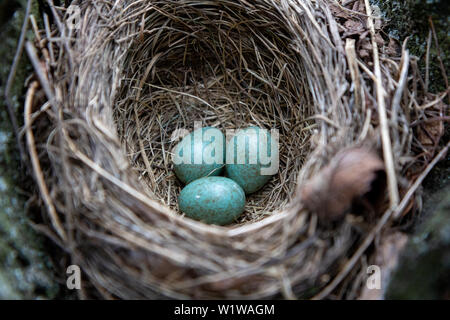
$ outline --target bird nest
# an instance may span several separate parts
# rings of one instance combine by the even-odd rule
[[[403,211],[410,199],[400,202],[410,181],[400,178],[411,165],[413,131],[410,125],[414,96],[408,94],[408,51],[386,52],[369,5],[353,16],[364,21],[365,42],[361,44],[352,34],[345,34],[338,12],[351,12],[326,0],[184,1],[72,1],[73,8],[51,7],[51,19],[44,15],[45,31],[35,29],[36,45],[27,44],[27,50],[39,80],[30,82],[25,107],[25,117],[28,148],[41,198],[47,210],[45,221],[52,228],[46,232],[69,253],[73,263],[80,266],[89,285],[83,285],[82,295],[109,298],[264,298],[282,295],[287,298],[325,297],[339,289],[362,287],[364,269],[361,255],[380,231],[388,228],[387,220]],[[178,129],[192,130],[196,122],[223,130],[244,128],[253,125],[279,131],[279,170],[264,188],[248,197],[244,214],[229,226],[212,226],[185,217],[178,211],[177,198],[182,186],[173,173],[171,157]],[[366,197],[374,183],[381,175],[387,182],[387,189],[376,197],[376,205],[354,206],[354,200]],[[333,179],[335,171],[346,164],[347,169],[366,165],[351,182]],[[341,218],[350,208],[361,215]],[[366,45],[368,56],[360,56],[360,45]],[[343,208],[338,210],[331,202],[338,200]],[[356,180],[359,188],[346,188]],[[353,193],[340,196],[343,188]]]

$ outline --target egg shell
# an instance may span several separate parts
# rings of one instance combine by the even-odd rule
[[[245,201],[245,193],[239,185],[231,179],[224,177],[205,177],[194,181],[183,188],[179,195],[178,202],[180,210],[189,217],[209,224],[224,225],[231,223],[244,211]]]
[[[269,167],[271,163],[265,164],[261,163],[260,153],[266,152],[266,156],[271,159],[272,154],[278,156],[278,144],[272,145],[272,137],[268,130],[257,127],[250,127],[238,131],[230,140],[227,145],[226,152],[226,175],[238,183],[247,194],[252,193],[262,188],[270,179],[272,175],[261,174],[261,169]]]
[[[174,149],[173,159],[174,165],[174,171],[176,175],[183,183],[187,184],[197,179],[207,176],[218,176],[223,172],[225,159],[225,138],[223,134],[219,129],[211,127],[205,127],[195,130],[181,140]]]

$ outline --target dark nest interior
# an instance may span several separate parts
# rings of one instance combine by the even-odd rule
[[[362,287],[367,260],[361,256],[380,232],[389,228],[387,222],[410,203],[404,196],[411,182],[401,177],[412,161],[413,132],[410,125],[413,118],[424,114],[417,96],[411,92],[408,76],[410,58],[406,49],[390,54],[379,41],[370,6],[363,12],[355,12],[355,17],[367,19],[365,29],[371,52],[364,59],[358,55],[354,39],[343,37],[343,27],[335,16],[334,1],[318,0],[190,1],[72,1],[80,8],[79,24],[74,28],[65,23],[72,18],[64,8],[52,7],[52,23],[47,19],[44,30],[35,29],[36,42],[26,47],[37,76],[30,80],[25,107],[25,128],[27,147],[42,202],[46,209],[47,234],[67,251],[73,263],[80,265],[89,283],[81,292],[82,297],[97,296],[105,298],[231,298],[238,299],[278,297],[291,298],[324,298],[333,292],[339,298],[346,289],[354,295]],[[177,129],[193,129],[195,121],[222,129],[240,129],[251,125],[280,130],[280,170],[263,189],[248,197],[245,212],[235,224],[223,227],[207,225],[180,215],[176,199],[182,187],[172,172],[171,152],[178,140],[172,139]],[[369,221],[347,219],[324,227],[302,197],[301,189],[310,179],[339,166],[334,159],[350,148],[368,147],[380,157],[388,188],[382,196],[383,208],[391,207]],[[321,180],[312,189],[327,183]]]

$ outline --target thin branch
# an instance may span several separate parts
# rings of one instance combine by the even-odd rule
[[[16,139],[20,154],[22,162],[25,158],[25,151],[22,144],[20,140],[19,131],[17,120],[15,115],[10,97],[10,93],[17,69],[23,50],[24,43],[28,26],[29,17],[31,8],[31,0],[27,0],[27,4],[23,23],[20,36],[17,47],[12,66],[10,72],[9,72],[4,94],[5,98],[6,107],[12,124]]]
[[[396,206],[399,201],[399,197],[398,188],[391,142],[389,131],[389,126],[386,112],[385,99],[385,93],[382,82],[382,77],[381,73],[378,48],[375,35],[375,31],[371,9],[369,2],[369,0],[365,0],[366,11],[368,16],[368,24],[370,29],[373,51],[374,71],[377,81],[375,81],[380,123],[381,129],[381,137],[388,183],[388,188],[391,206]]]

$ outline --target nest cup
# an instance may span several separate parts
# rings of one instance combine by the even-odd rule
[[[238,3],[218,2],[157,3],[142,15],[141,29],[135,36],[122,66],[124,74],[120,87],[120,92],[114,106],[114,117],[118,127],[118,132],[132,165],[136,169],[148,193],[177,212],[177,198],[182,186],[174,176],[171,158],[171,152],[179,140],[173,138],[181,128],[193,131],[195,122],[204,126],[215,126],[224,132],[254,126],[278,130],[281,156],[278,174],[260,191],[248,197],[244,214],[239,218],[238,223],[258,220],[285,206],[292,198],[298,172],[309,150],[308,138],[310,134],[308,119],[312,114],[311,95],[306,85],[306,76],[301,58],[291,44],[293,36],[282,17],[275,11],[273,5],[265,4],[253,10]]]
[[[81,15],[77,28],[67,28],[68,12],[54,11],[56,37],[42,51],[49,67],[37,74],[47,97],[47,117],[36,120],[33,131],[40,131],[38,139],[45,147],[40,158],[46,167],[39,186],[49,213],[48,223],[55,229],[54,239],[69,250],[74,263],[79,264],[93,288],[91,294],[109,298],[266,298],[281,294],[288,298],[308,296],[324,274],[334,274],[357,237],[351,226],[344,222],[331,234],[318,228],[316,217],[303,210],[297,188],[324,166],[332,155],[345,147],[357,144],[374,132],[366,106],[358,102],[350,82],[344,46],[327,2],[322,0],[188,1],[84,1],[71,3],[79,6]],[[222,227],[207,225],[182,216],[177,208],[177,197],[182,186],[172,172],[171,152],[177,141],[172,138],[177,129],[193,130],[195,121],[224,130],[253,126],[279,130],[280,170],[263,189],[248,197],[244,214],[233,225]],[[408,130],[396,133],[405,144],[395,147],[396,152],[405,154]],[[372,80],[361,73],[357,79],[360,88]],[[397,122],[405,121],[400,109],[396,114]]]

